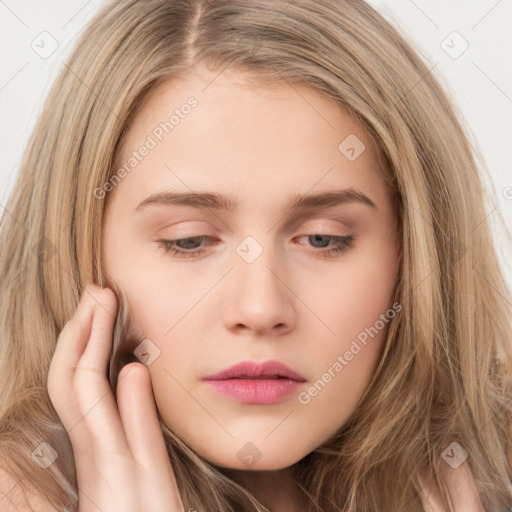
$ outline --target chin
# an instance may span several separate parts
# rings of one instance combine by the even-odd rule
[[[283,453],[277,453],[274,447],[268,449],[267,456],[265,449],[259,450],[256,446],[251,443],[247,443],[237,451],[234,457],[226,457],[226,450],[217,457],[216,454],[207,454],[203,456],[210,463],[225,469],[256,471],[278,471],[290,467],[304,457],[306,454],[294,457],[290,457],[290,452],[286,453],[286,448],[283,448]]]

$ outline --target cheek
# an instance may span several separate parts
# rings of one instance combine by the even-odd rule
[[[196,307],[204,295],[213,285],[218,276],[212,275],[199,280],[193,273],[182,272],[172,269],[161,260],[146,262],[139,260],[129,265],[129,270],[120,268],[118,273],[119,281],[130,301],[132,322],[150,339],[158,340],[158,344],[165,344],[172,343],[173,338],[183,325],[197,320],[198,311]]]
[[[373,243],[372,246],[348,255],[334,271],[316,276],[314,282],[304,282],[303,289],[310,291],[309,296],[306,291],[307,302],[322,321],[323,327],[320,331],[326,342],[322,346],[324,350],[332,354],[333,350],[347,350],[351,341],[359,336],[364,339],[365,333],[376,324],[379,331],[384,330],[389,322],[382,326],[381,317],[392,307],[397,277],[397,258],[392,245],[386,244]]]
[[[397,272],[397,257],[394,246],[382,241],[375,243],[371,250],[362,251],[346,259],[339,271],[325,279],[324,294],[320,294],[317,281],[315,285],[318,312],[322,313],[325,327],[323,336],[324,342],[314,346],[316,362],[317,378],[312,384],[299,398],[299,402],[322,414],[321,411],[332,411],[331,420],[326,420],[325,429],[334,429],[345,421],[366,389],[373,375],[385,342],[390,323],[400,310],[400,305],[393,303]]]
[[[312,347],[311,353],[315,361],[316,376],[297,397],[299,403],[304,409],[304,418],[315,418],[317,428],[312,440],[312,446],[319,445],[336,432],[350,418],[368,387],[377,367],[391,322],[401,308],[394,308],[389,288],[375,290],[375,286],[371,287],[372,294],[363,293],[365,288],[362,284],[359,291],[342,300],[345,305],[344,309],[338,311],[338,318],[331,323],[337,336],[330,336],[331,342],[325,336],[325,343]]]

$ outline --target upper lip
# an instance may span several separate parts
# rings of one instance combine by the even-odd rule
[[[306,379],[301,375],[293,370],[285,364],[275,360],[270,360],[262,363],[251,361],[245,361],[234,365],[220,372],[205,377],[204,380],[224,380],[234,378],[241,378],[246,377],[250,378],[267,377],[276,377],[287,378],[298,381],[305,381]]]

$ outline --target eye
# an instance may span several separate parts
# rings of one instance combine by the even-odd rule
[[[203,254],[206,250],[201,247],[197,251],[198,243],[211,238],[211,237],[204,235],[201,236],[189,237],[181,239],[170,240],[166,239],[160,239],[156,241],[163,247],[165,252],[170,253],[179,257],[186,258],[197,257]]]
[[[199,257],[208,250],[204,247],[203,241],[212,240],[212,237],[205,235],[190,237],[174,240],[160,239],[156,242],[163,248],[165,252],[180,258],[188,258]],[[337,236],[318,234],[312,235],[305,235],[297,239],[307,238],[309,243],[311,243],[315,249],[320,249],[316,252],[323,257],[334,257],[347,251],[354,246],[355,237],[351,236]]]
[[[297,239],[307,238],[308,242],[312,243],[315,248],[321,248],[317,253],[323,257],[334,257],[347,251],[354,246],[355,238],[352,236],[338,236],[318,234],[311,235],[305,235]],[[332,242],[330,246],[328,242]]]

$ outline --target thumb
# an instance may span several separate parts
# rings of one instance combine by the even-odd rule
[[[148,368],[142,364],[135,362],[123,367],[119,375],[117,391],[118,408],[130,450],[141,472],[142,502],[146,510],[161,510],[164,506],[173,512],[180,512],[184,510],[160,425],[152,388],[150,374]]]

